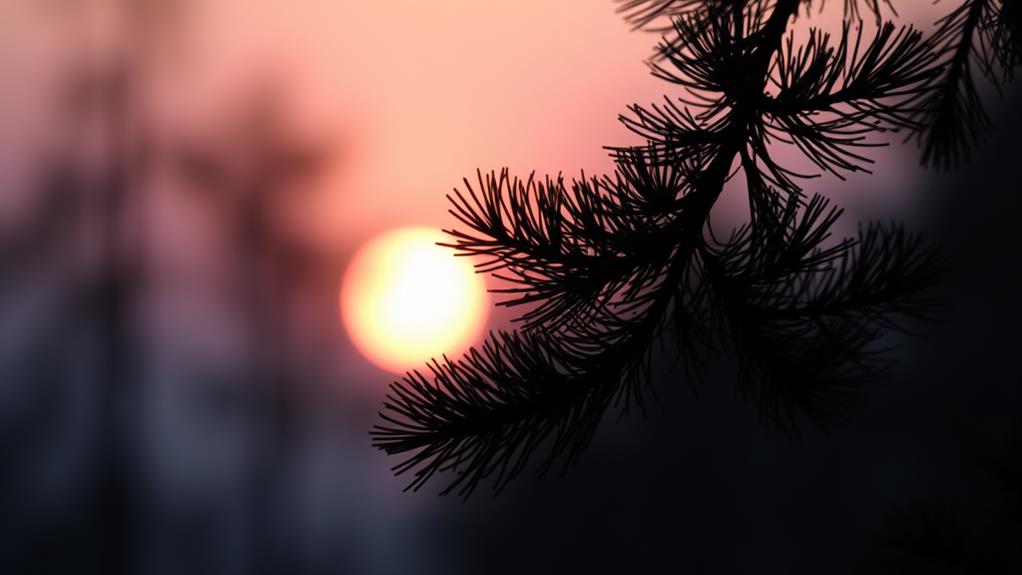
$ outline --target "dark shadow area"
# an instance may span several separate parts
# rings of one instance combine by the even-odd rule
[[[1019,445],[1012,442],[1022,393],[1016,355],[1022,310],[1018,297],[1022,275],[1012,269],[1022,238],[1013,221],[1022,206],[1007,168],[1018,155],[1022,116],[1017,109],[996,109],[999,127],[994,140],[979,149],[975,163],[954,175],[935,178],[925,200],[925,227],[946,250],[948,268],[954,271],[945,288],[950,309],[944,319],[920,330],[920,337],[900,340],[895,373],[884,385],[871,390],[866,404],[830,434],[809,430],[796,440],[760,427],[753,406],[736,403],[732,391],[707,385],[691,393],[678,376],[657,380],[663,410],[653,405],[645,418],[631,413],[617,424],[612,417],[603,423],[590,452],[564,478],[524,479],[494,499],[483,493],[467,504],[470,517],[458,526],[477,551],[473,567],[495,573],[658,572],[680,569],[698,573],[1012,573],[1019,567],[1018,485]],[[733,377],[733,367],[706,376],[710,382]],[[925,541],[933,551],[914,551],[902,542]],[[968,562],[942,562],[941,555],[966,557]],[[983,558],[982,570],[969,554]]]

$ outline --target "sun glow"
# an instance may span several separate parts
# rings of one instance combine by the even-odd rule
[[[342,283],[340,301],[343,324],[357,349],[374,364],[397,373],[421,366],[432,357],[462,353],[479,337],[486,323],[488,308],[484,282],[467,259],[455,257],[450,249],[435,245],[446,238],[439,230],[423,227],[407,227],[383,233],[360,248],[346,272]]]

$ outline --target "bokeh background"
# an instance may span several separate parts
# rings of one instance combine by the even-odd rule
[[[1016,106],[993,105],[994,136],[956,175],[920,169],[916,147],[894,134],[872,173],[813,184],[847,209],[845,232],[864,219],[899,219],[946,245],[949,270],[946,319],[901,340],[896,371],[839,430],[790,438],[760,427],[755,409],[736,400],[729,384],[735,366],[721,365],[699,389],[668,373],[657,383],[662,402],[645,416],[608,417],[583,461],[564,478],[523,478],[496,499],[482,492],[466,503],[431,492],[404,493],[388,458],[372,449],[367,434],[392,375],[374,368],[351,347],[337,316],[337,291],[346,263],[356,248],[378,232],[403,225],[453,226],[443,195],[479,168],[556,174],[601,173],[613,167],[602,146],[636,142],[614,119],[631,103],[650,103],[672,92],[643,66],[658,38],[628,29],[610,0],[463,0],[363,2],[338,0],[0,0],[0,573],[609,573],[622,572],[771,573],[870,572],[892,518],[920,502],[936,501],[985,542],[1022,540],[1020,525],[989,525],[1004,497],[984,472],[983,462],[997,458],[1019,415],[1019,247],[1017,163],[1022,116]],[[899,2],[900,20],[926,28],[955,2]],[[726,193],[719,221],[742,219],[741,189]],[[834,1],[811,22],[835,29],[842,6]],[[511,315],[498,310],[491,326],[507,326]],[[991,102],[1017,102],[1017,90]]]

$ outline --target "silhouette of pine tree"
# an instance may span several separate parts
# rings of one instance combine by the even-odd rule
[[[287,303],[297,301],[302,284],[324,267],[325,254],[309,248],[281,223],[281,212],[304,181],[316,176],[328,160],[328,147],[302,140],[287,123],[279,96],[272,88],[256,91],[252,101],[243,103],[243,114],[224,127],[219,146],[196,142],[184,143],[178,153],[178,167],[205,200],[227,233],[230,257],[238,269],[230,295],[238,305],[237,312],[247,320],[246,333],[248,356],[245,382],[254,448],[247,488],[250,563],[247,572],[274,574],[288,570],[287,534],[282,529],[279,515],[285,507],[284,480],[305,431],[308,410],[301,400],[309,390],[298,388],[303,377],[294,366],[294,343],[289,336]]]
[[[143,298],[151,294],[152,253],[146,251],[143,209],[156,163],[168,161],[172,134],[156,133],[145,105],[158,51],[177,38],[172,29],[185,6],[183,0],[130,0],[117,4],[116,48],[93,59],[75,60],[65,74],[59,119],[68,130],[38,166],[43,172],[37,199],[17,227],[0,229],[0,304],[18,305],[17,292],[41,270],[59,273],[61,292],[47,304],[47,321],[20,343],[21,358],[2,365],[3,375],[17,381],[27,397],[0,422],[0,446],[13,465],[0,476],[6,525],[15,540],[12,565],[3,564],[4,572],[66,572],[137,573],[153,569],[152,539],[157,521],[148,512],[152,503],[140,455],[140,412],[151,374],[145,372],[147,334],[138,319]],[[296,283],[308,282],[311,274],[327,273],[318,254],[273,225],[282,195],[326,160],[323,148],[296,143],[287,126],[274,124],[275,102],[243,119],[248,132],[227,143],[228,150],[206,150],[170,167],[183,169],[211,200],[207,206],[229,232],[239,307],[235,312],[248,320],[253,360],[243,374],[216,374],[219,379],[243,378],[252,384],[230,402],[252,407],[249,425],[257,445],[246,512],[251,512],[252,544],[247,550],[250,572],[287,572],[289,557],[281,539],[282,477],[288,463],[283,457],[299,421],[296,384],[304,377],[291,369],[284,303],[295,299]],[[76,399],[70,391],[78,377],[90,385],[90,452],[78,481],[80,491],[63,516],[44,516],[37,507],[17,501],[31,475],[20,472],[22,462],[54,449],[46,443],[47,431],[68,423],[67,403]],[[209,527],[187,508],[168,520],[178,529],[157,544],[193,549]],[[94,372],[75,373],[75,357],[86,337],[93,345],[85,353],[95,353]],[[78,137],[102,143],[102,154],[81,158]],[[187,570],[199,565],[208,570],[210,559],[197,554],[175,558]],[[95,240],[96,258],[82,261],[74,243]],[[245,161],[223,167],[216,153]],[[89,3],[61,7],[70,11],[91,9]],[[333,278],[316,277],[314,282],[332,286]]]
[[[436,359],[392,384],[371,439],[381,451],[406,456],[393,470],[414,475],[408,489],[418,489],[439,472],[451,477],[443,492],[468,496],[485,479],[499,492],[542,450],[538,473],[573,463],[586,448],[605,412],[613,405],[642,407],[650,376],[652,343],[670,341],[687,376],[695,381],[707,361],[720,355],[738,358],[738,392],[758,405],[765,421],[794,433],[803,421],[825,428],[856,402],[864,387],[882,377],[891,360],[882,353],[880,337],[931,316],[935,305],[930,289],[938,279],[935,250],[897,224],[866,224],[854,238],[834,239],[831,230],[843,212],[819,195],[807,196],[801,185],[809,176],[784,165],[774,143],[796,149],[819,170],[839,177],[869,168],[868,150],[880,144],[875,135],[901,130],[923,134],[926,142],[960,141],[961,131],[935,129],[951,113],[936,105],[955,67],[943,56],[954,33],[971,39],[970,31],[942,26],[933,36],[882,21],[872,33],[855,22],[864,11],[882,20],[891,2],[846,0],[846,23],[836,36],[813,29],[801,43],[788,28],[798,16],[824,4],[807,1],[622,0],[620,7],[631,24],[665,33],[651,64],[652,74],[682,89],[683,95],[648,107],[633,105],[620,121],[648,141],[641,147],[611,147],[617,171],[602,177],[515,178],[506,171],[482,173],[449,196],[451,212],[466,228],[449,232],[456,253],[480,258],[477,268],[509,283],[500,305],[523,307],[520,330],[494,334],[460,359]],[[986,1],[983,24],[984,61],[1010,75],[1017,42],[1003,3]],[[713,231],[708,218],[726,183],[741,173],[748,195],[750,221],[722,237]]]
[[[971,147],[986,136],[990,122],[977,81],[977,73],[999,90],[1014,78],[1014,69],[1020,62],[1022,39],[1019,35],[1019,9],[1016,2],[1000,0],[966,0],[939,20],[936,32],[930,40],[940,58],[942,73],[933,78],[926,104],[921,110],[919,138],[923,147],[923,163],[944,170],[956,167],[969,158]]]
[[[145,107],[149,78],[159,45],[156,39],[175,24],[168,19],[152,17],[155,10],[173,9],[178,0],[132,0],[119,7],[124,17],[111,33],[123,42],[121,50],[99,51],[94,57],[80,61],[68,74],[66,121],[72,126],[76,115],[89,127],[83,131],[101,142],[102,151],[94,160],[54,157],[50,168],[58,174],[65,174],[68,193],[80,195],[77,208],[68,211],[78,227],[49,230],[64,237],[79,232],[94,241],[98,258],[81,269],[74,266],[67,297],[74,302],[58,319],[66,338],[72,338],[84,323],[86,332],[97,344],[97,368],[92,382],[96,428],[92,468],[83,480],[86,492],[81,495],[80,523],[74,524],[76,542],[86,549],[84,568],[106,573],[136,573],[143,564],[141,531],[147,519],[140,481],[140,447],[137,441],[136,401],[143,389],[141,336],[138,324],[138,314],[147,275],[141,211],[146,173],[153,145],[151,120]],[[58,365],[68,360],[66,356],[51,356]]]
[[[75,119],[93,127],[103,151],[94,162],[84,162],[72,151],[62,150],[48,154],[43,160],[42,200],[21,228],[0,239],[0,263],[5,286],[18,284],[44,269],[60,269],[65,290],[52,304],[53,312],[40,330],[43,336],[24,341],[26,364],[19,373],[31,387],[33,400],[14,430],[4,430],[27,451],[46,448],[34,441],[23,441],[26,436],[39,435],[39,425],[53,424],[67,404],[65,383],[81,374],[72,374],[67,366],[75,340],[85,335],[97,345],[93,397],[96,421],[92,445],[92,467],[82,479],[82,496],[71,525],[29,525],[28,545],[14,561],[35,567],[74,564],[106,573],[131,573],[138,569],[137,539],[141,508],[136,479],[137,470],[128,403],[138,390],[137,337],[133,320],[141,278],[135,196],[141,147],[145,143],[136,102],[137,78],[146,55],[139,53],[130,58],[89,60],[68,75],[66,108],[62,110],[69,125],[80,128]],[[96,258],[87,267],[73,257],[71,247],[84,236],[95,244]],[[78,543],[65,558],[47,554],[40,548],[66,537]]]

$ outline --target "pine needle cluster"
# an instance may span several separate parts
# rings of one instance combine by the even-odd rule
[[[500,490],[535,458],[540,473],[578,460],[608,409],[642,407],[651,387],[652,350],[667,347],[688,379],[697,382],[709,362],[720,356],[738,359],[737,391],[758,406],[767,423],[795,433],[803,424],[830,427],[891,364],[881,338],[933,315],[939,270],[937,252],[920,237],[893,223],[864,223],[856,237],[835,238],[834,226],[843,213],[826,198],[803,189],[809,179],[824,173],[839,177],[871,167],[869,152],[893,132],[917,136],[928,164],[949,168],[965,158],[986,118],[971,71],[1005,86],[1018,62],[1017,16],[1007,2],[973,0],[952,11],[930,35],[886,21],[895,7],[887,0],[844,0],[845,25],[835,34],[813,29],[803,41],[792,30],[794,22],[824,7],[819,0],[619,0],[628,23],[663,34],[650,69],[681,94],[649,106],[632,105],[620,121],[646,141],[643,146],[611,147],[617,169],[611,174],[567,179],[480,172],[449,196],[451,212],[464,227],[450,231],[450,247],[505,283],[500,304],[522,309],[518,331],[498,333],[460,359],[439,358],[391,385],[379,424],[370,432],[377,448],[406,457],[394,470],[414,475],[409,488],[417,489],[439,473],[449,480],[443,491],[466,497],[485,480]],[[710,214],[728,181],[745,186],[750,216],[747,223],[723,235],[710,225]],[[775,151],[781,147],[797,150],[816,170],[805,174]],[[860,23],[864,14],[876,20],[876,26]]]

